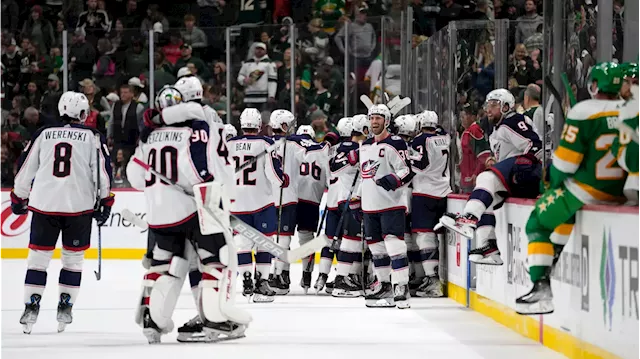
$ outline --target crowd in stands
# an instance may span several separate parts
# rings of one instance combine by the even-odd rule
[[[413,46],[417,46],[453,21],[506,19],[514,20],[510,33],[508,59],[495,59],[490,35],[469,40],[458,70],[462,80],[458,81],[460,133],[464,132],[464,125],[483,118],[482,105],[484,96],[494,88],[494,61],[508,61],[509,86],[523,106],[539,102],[542,82],[542,0],[273,0],[176,0],[165,2],[149,0],[2,0],[1,16],[2,76],[2,187],[12,187],[18,155],[39,126],[57,122],[57,103],[63,88],[63,52],[67,43],[68,89],[82,92],[88,97],[92,111],[86,123],[105,134],[112,151],[115,187],[127,187],[125,168],[136,142],[143,112],[150,104],[149,32],[153,37],[154,92],[187,74],[198,77],[204,85],[203,103],[211,105],[225,120],[228,101],[233,124],[246,106],[260,108],[268,119],[269,110],[291,107],[291,65],[295,57],[295,112],[299,124],[313,124],[319,136],[332,129],[344,112],[346,87],[354,108],[348,109],[349,114],[363,113],[365,109],[357,98],[362,94],[373,95],[379,82],[382,20],[387,21],[387,70],[400,62],[399,49],[399,18],[404,5],[414,9]],[[576,14],[566,66],[570,80],[580,100],[589,68],[594,64],[596,7],[591,0],[574,0],[572,10]],[[623,0],[614,0],[614,47],[621,52]],[[231,25],[243,25],[232,32],[231,67],[226,62],[225,31]],[[290,47],[290,27],[293,23],[296,30],[296,46]],[[349,56],[348,76],[345,76],[345,47]],[[227,98],[227,77],[231,77],[231,98]],[[524,92],[531,83],[539,86],[530,89],[526,102]],[[388,71],[387,78],[393,81],[394,71]]]

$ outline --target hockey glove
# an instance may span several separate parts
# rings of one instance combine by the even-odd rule
[[[140,142],[146,143],[149,136],[151,132],[161,124],[163,123],[161,114],[158,110],[154,109],[146,109],[143,115],[144,127],[140,134]]]
[[[325,135],[324,140],[326,141],[332,146],[337,144],[339,140],[339,136],[337,135],[333,132],[329,132]]]
[[[363,217],[363,213],[361,207],[361,201],[359,197],[355,197],[357,198],[352,198],[349,204],[349,208],[353,217],[356,221],[361,222]]]
[[[351,166],[355,166],[359,161],[359,156],[358,151],[354,150],[351,150],[347,155],[347,157],[348,161]]]
[[[381,187],[388,191],[394,190],[402,185],[401,181],[399,179],[396,175],[393,174],[389,174],[377,180],[376,179],[376,184]]]
[[[285,173],[284,175],[283,173],[282,183],[280,187],[283,188],[287,188],[289,186],[290,182],[290,177]]]
[[[98,226],[103,226],[109,217],[111,212],[111,208],[115,201],[115,197],[114,193],[110,193],[109,196],[100,200],[98,207],[94,212],[93,216],[96,221]]]
[[[14,214],[19,215],[23,215],[28,213],[28,199],[25,199],[19,198],[12,190],[10,194],[11,202],[11,209]]]

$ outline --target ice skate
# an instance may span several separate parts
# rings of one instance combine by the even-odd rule
[[[371,308],[386,307],[395,307],[396,305],[394,301],[394,291],[391,282],[382,282],[381,284],[374,293],[365,296],[366,306]]]
[[[161,342],[161,338],[162,332],[157,325],[151,318],[149,308],[146,308],[144,312],[143,319],[143,333],[147,339],[149,344],[156,344]]]
[[[262,279],[259,271],[256,275],[256,279],[255,286],[253,294],[253,303],[266,303],[273,302],[275,298],[276,293],[270,287],[267,279]]]
[[[328,294],[332,294],[334,287],[335,284],[334,281],[330,281],[332,282],[326,282],[325,287],[325,292]]]
[[[272,289],[275,293],[277,295],[284,295],[288,294],[290,290],[290,285],[285,282],[285,278],[280,274],[281,275],[274,275],[272,279],[273,280],[270,280],[268,284]]]
[[[320,273],[316,282],[314,286],[314,288],[316,291],[316,295],[318,295],[320,291],[325,288],[328,279],[328,275],[323,273]]]
[[[393,300],[398,309],[405,309],[410,308],[410,304],[409,300],[410,296],[408,284],[395,284],[394,287]]]
[[[203,327],[203,331],[207,334],[208,340],[206,341],[212,342],[236,339],[245,337],[245,333],[247,326],[245,325],[230,321],[223,322],[223,323],[212,322],[206,321]]]
[[[533,283],[533,287],[528,293],[516,299],[516,312],[523,315],[549,314],[554,312],[553,297],[551,286],[549,278],[544,278]]]
[[[33,325],[36,323],[40,308],[41,295],[37,294],[33,294],[30,298],[31,302],[26,304],[25,305],[25,309],[20,319],[20,322],[23,326],[23,333],[30,334],[32,330]]]
[[[410,277],[409,283],[408,283],[411,296],[416,296],[417,291],[423,283],[426,278],[427,277],[418,277],[414,275],[415,276]]]
[[[177,342],[206,342],[210,341],[209,336],[203,330],[203,324],[201,320],[199,314],[194,317],[178,329],[178,333]]]
[[[501,265],[503,264],[497,244],[495,239],[493,240],[488,240],[486,245],[480,248],[472,249],[469,253],[469,261],[477,264],[494,265]]]
[[[358,297],[362,294],[362,290],[361,286],[353,282],[350,277],[340,276],[336,276],[334,283],[334,288],[331,294],[334,297],[351,298]]]
[[[252,296],[254,292],[254,283],[250,272],[244,272],[243,277],[243,296],[247,297],[247,300],[250,301]]]
[[[302,276],[302,280],[301,278],[300,284],[303,290],[305,295],[307,294],[310,287],[311,287],[312,273],[312,272],[303,271]]]
[[[57,310],[58,332],[63,332],[68,324],[72,323],[72,304],[69,303],[70,295],[66,293],[60,293],[60,299]]]
[[[450,213],[446,213],[445,215],[441,217],[438,224],[434,228],[434,230],[438,230],[444,226],[444,227],[457,233],[467,238],[473,238],[477,226],[478,218],[473,215],[468,213],[463,215]]]
[[[283,270],[281,274],[283,281],[283,282],[289,286],[291,284],[290,275],[290,271],[288,270]]]
[[[435,275],[433,276],[425,277],[422,284],[418,288],[414,295],[412,292],[412,296],[428,298],[438,298],[443,297],[443,289],[442,284],[439,278]]]

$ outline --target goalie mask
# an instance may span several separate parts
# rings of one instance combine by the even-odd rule
[[[174,87],[170,86],[164,86],[160,91],[156,97],[155,103],[156,109],[161,110],[178,104],[182,102],[182,96],[181,92]]]
[[[72,119],[83,122],[87,119],[90,109],[88,100],[84,94],[70,91],[68,91],[61,95],[58,105],[58,108],[60,116],[67,116]]]

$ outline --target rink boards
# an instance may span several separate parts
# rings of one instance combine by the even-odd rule
[[[531,284],[526,269],[527,240],[523,230],[534,201],[511,198],[504,207],[496,212],[498,243],[505,265],[498,267],[479,267],[467,265],[467,253],[470,243],[457,235],[446,234],[446,266],[442,265],[443,276],[448,282],[447,288],[449,297],[493,319],[525,336],[533,339],[571,358],[638,358],[638,207],[591,206],[578,213],[576,226],[557,266],[552,283],[554,294],[555,313],[545,316],[522,317],[513,311],[516,296],[526,293]],[[125,207],[144,218],[146,213],[145,202],[142,193],[129,190],[116,190],[116,200],[111,216],[102,230],[103,259],[140,259],[145,251],[147,233],[122,218],[121,213]],[[1,234],[2,238],[2,258],[27,258],[28,250],[30,216],[15,216],[10,211],[9,190],[2,190]],[[462,212],[466,197],[454,195],[449,198],[449,212]],[[86,251],[86,258],[97,258],[97,230],[92,230],[92,248]],[[294,238],[292,245],[298,244]],[[59,249],[54,256],[59,257]]]

